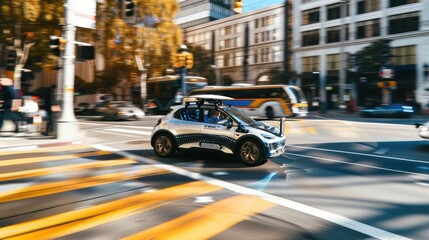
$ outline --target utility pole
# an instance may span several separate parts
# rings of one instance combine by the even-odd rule
[[[340,3],[341,18],[340,35],[340,57],[339,62],[340,60],[339,69],[339,100],[340,107],[345,107],[344,98],[345,94],[346,80],[346,61],[344,47],[345,42],[346,38],[346,28],[345,19],[347,11],[346,12],[348,5],[348,0],[341,0]]]
[[[73,21],[74,11],[72,3],[72,0],[65,0],[64,8],[65,10],[65,24],[63,28],[64,36],[66,40],[65,51],[63,57],[64,59],[63,64],[63,79],[58,79],[59,84],[56,86],[62,86],[62,92],[61,113],[57,123],[57,139],[69,139],[77,137],[76,135],[79,131],[74,112],[73,100],[74,95],[75,57],[75,42],[76,28]]]

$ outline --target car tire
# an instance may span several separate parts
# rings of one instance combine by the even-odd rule
[[[252,166],[256,166],[260,165],[265,162],[266,162],[266,156],[264,151],[260,143],[253,139],[243,139],[238,145],[238,147],[236,153],[237,158],[241,161],[247,165]]]
[[[271,119],[274,118],[274,111],[272,107],[267,107],[266,110],[266,114],[267,118]]]
[[[176,145],[172,137],[169,135],[165,133],[160,133],[155,136],[153,148],[156,154],[161,157],[171,157],[176,151]]]

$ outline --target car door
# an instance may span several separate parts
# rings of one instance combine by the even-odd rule
[[[220,150],[227,153],[232,153],[235,146],[235,140],[238,136],[235,131],[236,127],[231,124],[227,124],[228,120],[232,124],[232,122],[223,111],[220,110],[220,121],[214,123],[209,120],[211,117],[210,113],[214,110],[210,108],[203,108],[202,111],[204,117],[204,121],[201,127],[201,136],[200,147],[209,149]]]
[[[179,109],[174,113],[171,122],[170,120],[170,125],[169,129],[175,136],[178,146],[184,148],[199,147],[201,126],[203,124],[199,121],[199,117],[194,115],[199,113],[197,108],[188,108],[182,107],[184,108]]]

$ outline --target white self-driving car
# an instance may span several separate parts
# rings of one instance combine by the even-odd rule
[[[220,151],[229,154],[234,154],[235,157],[248,165],[255,166],[265,163],[267,158],[281,155],[285,150],[285,138],[283,132],[283,120],[281,120],[280,129],[265,124],[255,120],[242,111],[230,106],[224,105],[222,101],[232,99],[224,96],[206,94],[208,95],[195,95],[185,99],[185,105],[174,106],[170,112],[159,120],[152,132],[151,144],[156,154],[161,157],[171,157],[178,149],[191,149],[196,148],[200,149]]]

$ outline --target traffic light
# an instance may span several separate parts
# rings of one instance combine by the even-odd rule
[[[54,36],[50,36],[49,44],[49,48],[50,48],[54,55],[59,56],[60,56],[61,52],[62,49],[63,51],[64,45],[67,41],[64,39],[60,37]]]
[[[242,0],[234,0],[234,2],[233,11],[237,14],[243,13],[242,12],[243,5]]]
[[[174,63],[175,67],[176,68],[180,68],[184,66],[185,64],[185,60],[186,56],[185,53],[177,53],[176,56],[175,65]]]
[[[134,16],[135,10],[134,12],[135,5],[133,1],[131,0],[125,0],[124,3],[124,13],[126,17],[130,17]]]
[[[189,69],[191,69],[193,65],[193,54],[191,53],[186,53],[185,58],[185,67]]]

